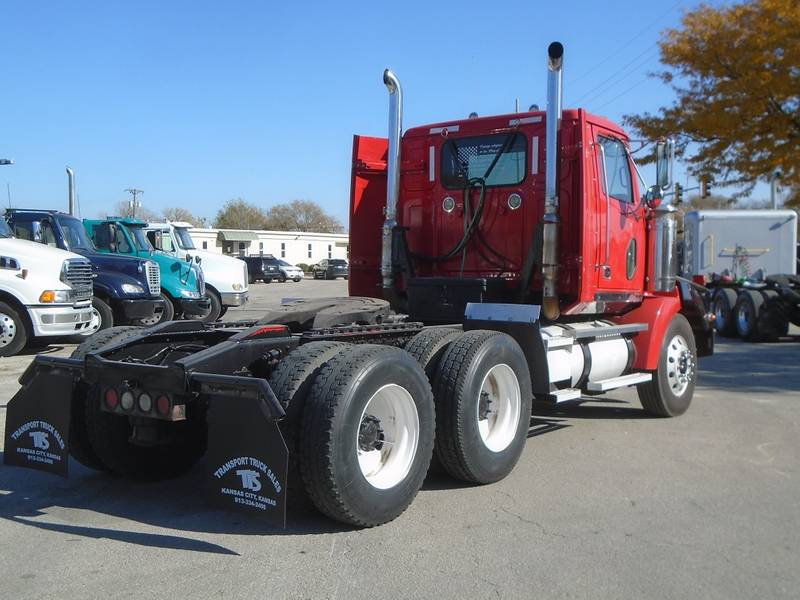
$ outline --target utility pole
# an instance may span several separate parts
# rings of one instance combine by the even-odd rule
[[[771,204],[773,209],[778,209],[777,203],[778,199],[777,196],[777,189],[778,183],[782,177],[782,173],[780,169],[777,169],[772,175],[770,183],[770,190]]]
[[[137,217],[136,216],[136,209],[141,207],[141,203],[137,199],[139,195],[143,194],[143,190],[134,188],[129,188],[124,190],[132,195],[132,199],[129,201],[129,205],[131,208],[133,218]]]

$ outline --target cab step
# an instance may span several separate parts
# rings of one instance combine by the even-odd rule
[[[587,391],[594,393],[600,393],[619,388],[636,385],[650,381],[652,378],[652,373],[639,372],[588,383],[586,386]]]

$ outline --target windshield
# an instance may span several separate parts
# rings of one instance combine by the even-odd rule
[[[153,251],[153,248],[146,236],[144,232],[142,227],[134,226],[130,226],[129,229],[131,233],[135,243],[137,250],[144,251]]]
[[[75,218],[65,217],[57,217],[57,221],[61,228],[67,250],[82,250],[95,251],[95,246],[87,234],[85,229],[81,221]]]
[[[7,238],[14,237],[11,230],[4,219],[0,218],[0,238]]]
[[[184,228],[174,228],[178,242],[179,248],[186,250],[192,250],[196,249],[192,239],[188,232],[188,230]]]
[[[278,264],[280,264],[282,266],[287,266],[291,267],[295,265],[293,265],[284,260],[278,259]]]

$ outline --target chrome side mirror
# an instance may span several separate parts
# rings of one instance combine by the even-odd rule
[[[648,188],[644,199],[647,206],[651,208],[655,208],[659,206],[663,199],[663,191],[661,185],[653,185]]]
[[[675,149],[674,140],[670,139],[661,140],[656,143],[656,183],[663,190],[667,190],[673,185],[673,169]]]

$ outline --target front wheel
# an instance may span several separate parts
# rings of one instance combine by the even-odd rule
[[[388,522],[400,515],[413,501],[427,472],[433,449],[435,412],[430,386],[423,370],[409,354],[397,348],[377,345],[353,345],[332,356],[314,380],[302,417],[302,435],[298,442],[300,472],[310,499],[321,512],[339,521],[361,527],[369,527]]]
[[[162,292],[159,297],[161,301],[162,310],[154,313],[151,317],[137,320],[133,324],[147,327],[156,325],[165,322],[173,320],[175,313],[174,307],[170,298]]]
[[[0,301],[0,357],[14,355],[23,349],[27,341],[27,330],[22,315],[12,306]]]
[[[214,323],[220,318],[222,306],[220,297],[214,292],[208,289],[207,293],[207,297],[209,300],[210,306],[209,310],[205,314],[193,316],[184,316],[184,319],[191,320],[198,320],[207,323]]]
[[[697,356],[694,335],[690,325],[683,315],[677,314],[672,320],[663,339],[657,369],[652,373],[653,378],[650,382],[638,386],[637,391],[643,407],[651,415],[665,417],[679,416],[687,410],[691,402],[695,386],[697,373]]]
[[[434,380],[434,390],[436,410],[436,454],[443,467],[452,476],[467,482],[485,484],[501,480],[513,470],[524,448],[530,423],[532,395],[530,375],[526,358],[518,343],[509,335],[496,331],[474,330],[464,333],[450,342],[439,363]]]

